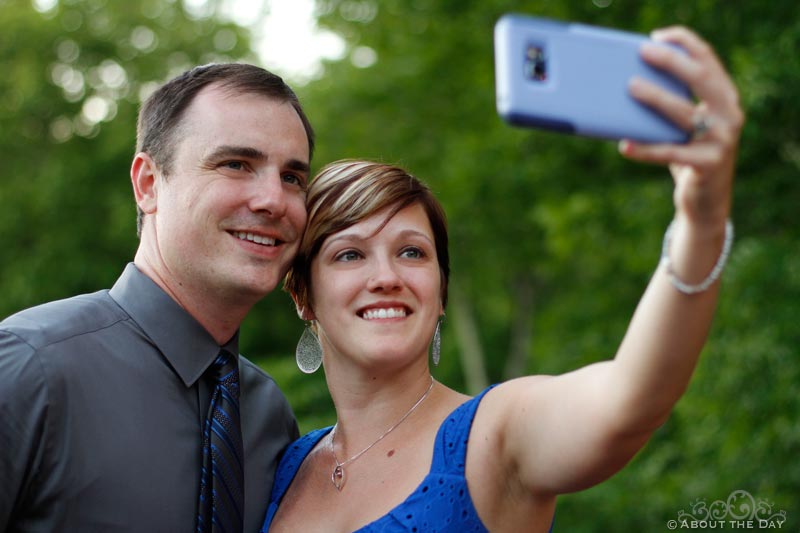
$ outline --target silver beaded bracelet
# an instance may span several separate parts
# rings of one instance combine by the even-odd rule
[[[731,249],[734,236],[733,224],[729,218],[726,221],[723,247],[716,263],[707,277],[698,284],[689,284],[679,279],[672,269],[671,263],[669,257],[669,250],[675,221],[673,220],[669,225],[665,233],[662,247],[661,260],[670,278],[671,283],[676,289],[685,294],[695,294],[707,290],[720,276],[725,266]]]

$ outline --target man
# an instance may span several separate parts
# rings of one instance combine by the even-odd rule
[[[147,100],[139,115],[137,151],[130,171],[138,212],[139,247],[134,258],[112,289],[37,306],[0,322],[0,531],[209,531],[221,525],[234,530],[257,531],[263,519],[278,455],[299,433],[290,407],[270,377],[238,354],[238,327],[253,305],[277,286],[294,257],[306,219],[304,200],[314,134],[293,92],[280,78],[260,68],[242,64],[215,64],[196,68],[168,82]],[[230,462],[237,462],[239,471],[230,478]]]

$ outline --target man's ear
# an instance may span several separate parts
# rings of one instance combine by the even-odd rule
[[[157,208],[157,197],[158,185],[157,181],[158,170],[156,165],[148,153],[140,152],[134,156],[131,167],[130,174],[136,202],[140,209],[146,214],[152,214],[156,212]]]

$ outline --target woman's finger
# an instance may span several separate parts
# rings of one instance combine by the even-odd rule
[[[658,85],[646,79],[639,77],[633,77],[629,84],[630,94],[640,102],[662,115],[686,131],[691,131],[693,124],[692,118],[694,111],[694,104],[682,96],[662,88]]]
[[[695,142],[683,145],[673,144],[645,144],[624,140],[619,143],[619,151],[627,158],[643,162],[666,165],[675,164],[700,169],[712,168],[720,164],[725,156],[724,149],[720,143],[712,142]]]
[[[667,71],[687,83],[696,98],[705,102],[713,112],[729,112],[738,107],[738,95],[735,86],[718,57],[710,46],[696,34],[684,27],[671,27],[653,32],[653,39],[661,43],[666,42],[679,46],[683,51],[661,44],[644,44],[641,51],[643,59],[654,67]]]

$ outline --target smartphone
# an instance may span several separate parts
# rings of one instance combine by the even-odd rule
[[[625,138],[648,143],[680,143],[688,141],[689,134],[662,115],[634,99],[628,92],[628,81],[635,75],[644,78],[690,100],[692,95],[684,83],[665,72],[648,65],[639,56],[639,47],[649,39],[644,35],[588,25],[507,13],[498,20],[494,30],[496,103],[498,114],[510,124],[614,140]]]

